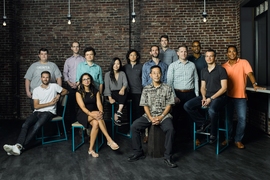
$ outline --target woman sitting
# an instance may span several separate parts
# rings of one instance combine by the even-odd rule
[[[105,85],[104,96],[108,96],[108,99],[111,104],[113,104],[118,101],[118,109],[116,113],[114,115],[115,124],[121,127],[121,123],[122,111],[127,98],[127,94],[126,89],[128,84],[127,79],[125,74],[122,70],[122,64],[120,59],[116,57],[112,59],[110,66],[110,71],[105,74]]]
[[[93,79],[91,75],[87,73],[83,73],[85,74],[82,74],[79,80],[80,85],[78,90],[76,93],[76,99],[78,104],[80,108],[78,111],[77,116],[77,120],[86,128],[88,128],[89,124],[93,127],[92,128],[90,134],[90,146],[88,152],[88,154],[94,156],[92,157],[96,157],[100,156],[93,150],[93,148],[98,134],[99,128],[105,136],[107,140],[107,145],[111,147],[112,150],[117,150],[119,147],[112,139],[109,135],[107,131],[105,123],[103,119],[103,107],[101,101],[101,97],[99,91],[94,87],[93,83],[94,83]]]

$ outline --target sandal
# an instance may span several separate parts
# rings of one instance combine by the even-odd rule
[[[92,157],[96,158],[99,157],[99,154],[96,153],[92,150],[87,152],[89,153],[87,154],[92,155]]]
[[[112,150],[116,150],[119,149],[119,146],[113,141],[110,142],[112,143],[107,142],[107,144]]]

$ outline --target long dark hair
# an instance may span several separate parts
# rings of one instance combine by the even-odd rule
[[[94,83],[93,78],[89,73],[83,73],[80,78],[79,80],[80,86],[78,89],[78,92],[82,95],[83,99],[85,98],[85,94],[86,94],[85,88],[82,84],[83,79],[83,75],[84,77],[85,75],[89,77],[91,82],[89,87],[90,93],[90,97],[92,97],[96,91],[94,90],[96,89],[93,83]]]
[[[110,77],[112,81],[113,82],[117,84],[117,82],[115,78],[114,71],[113,67],[116,60],[119,60],[120,66],[118,72],[122,71],[122,63],[120,59],[121,58],[115,57],[111,60],[110,67]]]
[[[137,56],[136,60],[136,64],[139,64],[140,62],[140,54],[137,50],[133,49],[131,49],[127,52],[126,57],[127,63],[130,64],[130,62],[129,55],[133,52],[135,52]]]

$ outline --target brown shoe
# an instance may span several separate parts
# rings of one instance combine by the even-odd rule
[[[224,140],[221,144],[222,146],[226,146],[228,142],[229,145],[230,141],[231,140]]]
[[[197,147],[198,146],[201,144],[199,140],[200,139],[196,139],[196,143],[195,141]]]
[[[244,149],[246,147],[240,142],[235,142],[236,147],[240,149]]]
[[[148,141],[148,136],[145,136],[143,140],[143,143],[147,143]]]

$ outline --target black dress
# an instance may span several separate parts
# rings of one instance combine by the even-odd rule
[[[97,99],[96,101],[96,95],[98,91],[98,90],[95,89],[92,96],[90,92],[86,92],[85,97],[83,100],[84,103],[86,108],[90,111],[98,111],[98,109],[96,103]],[[88,115],[79,108],[79,109],[77,113],[77,119],[80,124],[81,124],[86,128],[88,128],[89,125],[88,120]]]

